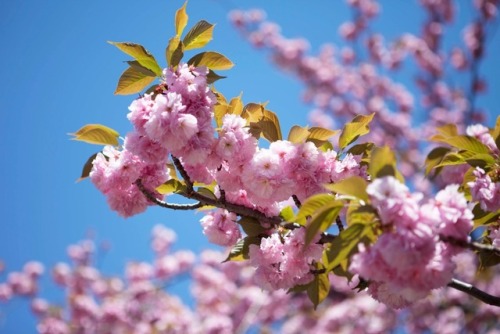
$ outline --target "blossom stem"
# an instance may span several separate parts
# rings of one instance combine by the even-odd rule
[[[483,291],[478,289],[472,285],[453,278],[451,282],[447,284],[450,287],[466,293],[471,296],[476,298],[487,304],[494,306],[500,307],[500,297],[494,296],[487,293]]]

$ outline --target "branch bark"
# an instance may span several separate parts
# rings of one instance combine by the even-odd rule
[[[480,300],[485,303],[494,306],[500,307],[500,297],[494,296],[487,293],[483,291],[478,289],[472,285],[468,283],[463,282],[457,279],[453,279],[448,285],[448,287],[454,288]]]

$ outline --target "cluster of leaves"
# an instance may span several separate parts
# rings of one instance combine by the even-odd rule
[[[454,124],[450,124],[437,128],[438,133],[428,139],[434,142],[444,145],[436,147],[428,154],[425,164],[425,169],[426,173],[429,177],[433,178],[440,174],[444,168],[452,166],[465,165],[470,167],[465,174],[461,189],[468,200],[472,200],[468,183],[474,180],[473,171],[478,167],[484,170],[491,178],[492,182],[500,182],[500,156],[495,156],[490,153],[491,149],[476,138],[466,135],[459,134],[457,128]],[[485,212],[478,202],[473,209],[474,219],[474,229],[479,229],[483,232],[482,241],[487,244],[491,244],[491,240],[488,239],[485,226],[497,222],[500,216],[500,210],[493,212]],[[482,268],[500,264],[500,256],[496,253],[479,251],[480,264]],[[489,130],[497,148],[500,149],[500,115],[496,121],[495,127]]]

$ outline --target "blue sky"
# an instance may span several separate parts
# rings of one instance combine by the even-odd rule
[[[87,181],[75,183],[83,164],[90,155],[100,150],[99,146],[70,141],[68,134],[89,123],[103,123],[125,134],[132,129],[126,118],[127,108],[134,96],[113,96],[117,80],[124,68],[127,57],[105,41],[128,41],[143,44],[164,65],[164,47],[174,33],[173,18],[176,9],[183,4],[182,0],[151,0],[147,1],[117,0],[50,0],[0,1],[0,40],[2,44],[0,75],[2,82],[0,92],[0,145],[3,157],[0,167],[0,184],[3,199],[0,208],[0,255],[9,270],[19,270],[25,262],[34,259],[42,261],[49,267],[66,258],[65,252],[67,245],[82,239],[91,231],[102,241],[109,241],[113,247],[101,263],[101,269],[108,273],[120,273],[126,261],[152,259],[148,244],[151,227],[160,222],[176,230],[178,237],[177,248],[188,248],[197,253],[209,246],[201,232],[198,221],[201,217],[190,212],[178,213],[154,207],[144,214],[125,220],[109,210],[103,196]],[[241,91],[245,102],[269,102],[268,107],[279,114],[284,134],[294,124],[306,125],[309,107],[302,104],[300,97],[301,85],[269,64],[264,53],[253,50],[230,25],[227,19],[228,11],[233,8],[265,8],[269,18],[281,24],[285,35],[291,37],[303,36],[310,39],[313,51],[327,41],[340,42],[336,28],[349,17],[349,12],[341,1],[288,1],[238,0],[191,0],[187,6],[191,25],[201,19],[216,23],[214,39],[208,48],[221,52],[235,62],[236,66],[226,74],[228,78],[217,83],[217,88],[228,97],[237,96]],[[393,37],[405,29],[417,33],[423,16],[414,10],[416,1],[391,2],[376,25],[382,31]],[[30,315],[27,301],[17,300],[7,305],[0,305],[0,333],[34,333],[34,321]],[[489,97],[479,101],[490,108],[491,116],[498,115],[499,102],[492,92],[499,86],[491,82]],[[46,279],[41,295],[61,303],[65,302]],[[500,78],[499,68],[492,63],[491,56],[482,68],[493,78]]]

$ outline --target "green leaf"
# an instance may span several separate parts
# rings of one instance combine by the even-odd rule
[[[500,216],[500,211],[492,212],[486,212],[481,208],[479,203],[474,206],[472,213],[473,213],[474,218],[474,229],[488,224],[494,222],[498,221],[497,220]]]
[[[89,157],[83,167],[81,175],[79,179],[77,179],[77,182],[79,182],[83,180],[88,177],[91,171],[93,166],[93,162],[95,159],[98,153],[95,153]]]
[[[154,72],[143,66],[137,61],[136,60],[134,61],[127,61],[127,62],[129,65],[131,67],[147,76],[156,77],[156,75]]]
[[[291,143],[298,144],[303,143],[307,139],[310,134],[309,129],[306,127],[301,127],[297,125],[294,125],[290,130],[289,134],[288,135],[288,141],[293,142]]]
[[[357,144],[352,146],[347,152],[353,155],[363,155],[365,156],[369,154],[372,150],[374,146],[374,144],[370,142],[366,142],[368,143]]]
[[[351,202],[348,208],[347,213],[346,221],[348,226],[354,225],[355,224],[370,225],[376,221],[377,217],[377,213],[375,209],[370,205],[362,205],[358,202]]]
[[[169,43],[166,49],[166,60],[168,65],[175,68],[180,62],[181,61],[184,54],[184,48],[183,44],[180,40],[179,37],[173,37],[173,38],[169,40]]]
[[[144,67],[152,71],[158,76],[162,76],[162,70],[153,56],[141,45],[133,43],[125,42],[115,42],[109,41],[107,42],[115,46],[123,52],[134,58],[137,61]]]
[[[434,166],[437,168],[438,167],[442,167],[446,166],[455,165],[465,164],[466,162],[463,157],[459,154],[454,152],[449,152],[438,165]]]
[[[446,147],[436,147],[427,155],[425,163],[426,173],[427,176],[444,158],[447,153],[450,152],[450,149]]]
[[[357,245],[361,242],[363,238],[371,233],[373,234],[372,229],[370,225],[358,224],[353,224],[346,229],[340,232],[338,236],[333,240],[330,247],[327,252],[328,263],[327,268],[328,272],[337,266],[343,261],[349,258],[352,252],[357,251]]]
[[[114,93],[118,95],[126,95],[138,93],[140,92],[154,81],[156,77],[153,77],[146,75],[132,67],[130,67],[124,71],[119,79],[118,85]]]
[[[198,187],[196,191],[200,194],[206,197],[210,198],[214,200],[217,200],[217,198],[213,192],[209,189],[205,187]]]
[[[286,207],[282,209],[279,215],[284,221],[290,222],[294,220],[295,214],[292,207],[290,206],[286,206]]]
[[[339,201],[335,201],[329,203],[314,214],[309,222],[306,227],[305,246],[306,247],[310,244],[316,235],[325,231],[330,227],[337,217],[339,213],[343,207],[343,203]]]
[[[326,128],[318,127],[311,127],[309,130],[309,135],[307,139],[310,140],[326,141],[339,132],[341,130],[331,130]]]
[[[335,202],[334,196],[330,194],[317,194],[308,198],[302,205],[293,221],[298,221],[314,214],[315,212],[324,207],[329,203]]]
[[[477,153],[484,153],[489,154],[489,148],[485,145],[475,138],[470,136],[460,135],[448,137],[444,137],[439,135],[436,135],[432,137],[429,140],[437,142],[445,143],[460,150],[465,150]]]
[[[208,51],[206,52],[200,53],[192,57],[187,63],[194,66],[205,66],[212,70],[226,70],[232,68],[234,65],[230,60],[223,55],[216,52]]]
[[[183,183],[176,179],[171,179],[156,188],[156,191],[163,195],[168,194],[175,193],[180,194],[178,193],[183,193],[186,191],[186,187]]]
[[[373,113],[369,115],[359,115],[354,118],[350,123],[345,124],[339,138],[339,145],[340,149],[343,149],[353,142],[358,138],[363,135],[369,133],[369,124],[372,120],[375,114]]]
[[[207,22],[203,20],[201,20],[193,26],[184,38],[183,41],[185,48],[185,50],[189,50],[197,48],[201,48],[205,46],[208,42],[212,40],[213,31],[214,25]]]
[[[180,37],[182,35],[183,31],[187,24],[188,20],[188,16],[186,12],[187,1],[186,1],[183,6],[176,11],[175,19],[175,23],[176,37]]]
[[[247,235],[251,237],[255,237],[261,235],[266,235],[266,234],[268,230],[261,225],[257,219],[248,217],[243,217],[236,223],[240,224],[243,230]]]
[[[497,148],[499,148],[500,150],[500,116],[498,116],[496,120],[496,123],[494,128],[491,133],[492,136],[495,141]]]
[[[315,309],[316,309],[319,304],[328,296],[330,289],[330,284],[327,273],[321,273],[315,275],[314,280],[308,284],[307,293],[309,298],[313,304]]]
[[[364,201],[368,201],[368,195],[366,192],[367,183],[366,180],[358,176],[353,176],[333,184],[328,184],[324,187],[336,193],[345,195],[352,196],[359,199]]]
[[[371,175],[372,179],[379,178],[386,176],[392,176],[396,177],[399,181],[404,182],[402,175],[397,171],[396,164],[396,158],[394,153],[389,147],[385,146],[380,148],[378,147],[373,148],[371,155],[370,162],[368,170],[370,175]]]
[[[496,163],[496,162],[492,155],[490,154],[484,154],[475,153],[471,154],[463,154],[465,161],[471,166],[475,167],[479,167],[483,169],[490,170],[488,169]]]
[[[119,144],[118,140],[119,136],[119,133],[113,129],[103,125],[99,124],[88,124],[79,129],[77,132],[68,134],[74,136],[73,140],[81,141],[92,144],[118,146]]]
[[[249,249],[250,245],[254,244],[256,245],[260,245],[261,238],[256,236],[248,236],[239,240],[236,244],[231,250],[227,258],[222,262],[233,261],[242,261],[248,258]]]
[[[458,135],[458,131],[456,125],[454,124],[447,124],[436,128],[438,129],[437,130],[442,136],[449,137],[457,136]]]

